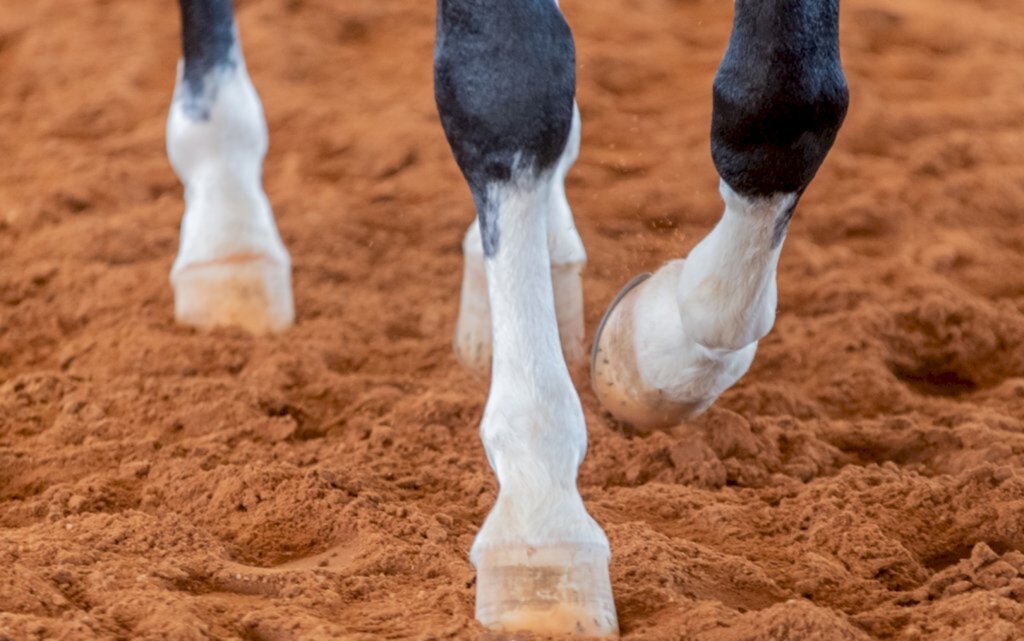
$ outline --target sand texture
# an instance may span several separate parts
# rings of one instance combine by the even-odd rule
[[[476,434],[487,386],[457,366],[451,347],[461,269],[460,242],[472,215],[470,196],[443,139],[431,93],[434,4],[429,0],[238,0],[238,13],[249,69],[266,107],[271,137],[265,184],[294,263],[297,325],[284,336],[254,339],[238,331],[197,332],[174,325],[168,279],[182,208],[181,188],[165,157],[163,134],[179,49],[178,12],[172,0],[3,0],[0,4],[0,639],[324,641],[494,639],[473,621],[474,574],[466,554],[497,490]],[[639,641],[1010,641],[1024,639],[1024,13],[1021,0],[843,0],[843,51],[853,99],[846,127],[794,219],[779,270],[780,314],[749,375],[701,419],[644,438],[627,434],[599,409],[585,370],[576,371],[592,443],[579,480],[584,499],[613,542],[612,579],[624,638]],[[578,43],[584,150],[567,186],[591,260],[585,275],[588,335],[617,289],[635,274],[684,255],[714,223],[722,210],[708,144],[711,80],[729,34],[732,4],[724,0],[564,0]]]

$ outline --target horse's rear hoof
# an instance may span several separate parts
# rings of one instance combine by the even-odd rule
[[[534,548],[526,547],[496,548],[480,552],[476,557],[477,575],[476,617],[485,627],[502,632],[528,631],[539,634],[574,634],[582,636],[614,636],[618,634],[618,624],[609,580],[607,549],[596,546],[565,546]]]
[[[233,255],[222,259],[191,264],[176,269],[172,272],[171,280],[175,295],[175,316],[178,323],[203,329],[211,329],[221,327],[237,327],[254,334],[263,334],[282,331],[291,326],[294,320],[294,306],[292,297],[290,264],[260,254]]]

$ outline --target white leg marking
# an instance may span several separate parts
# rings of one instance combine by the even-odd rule
[[[782,238],[775,242],[776,230],[779,223],[795,206],[797,194],[780,194],[767,199],[750,200],[736,193],[722,181],[720,190],[726,206],[723,216],[712,232],[695,247],[687,259],[679,283],[679,306],[685,332],[695,342],[709,349],[735,351],[757,342],[769,332],[774,323],[777,303],[776,270],[782,246]]]
[[[651,278],[625,296],[609,315],[595,349],[593,368],[594,387],[607,410],[640,430],[666,427],[705,410],[746,372],[754,357],[758,341],[769,332],[774,323],[777,300],[776,272],[782,241],[776,243],[779,221],[788,215],[796,201],[796,194],[781,194],[767,199],[749,200],[737,194],[722,181],[721,192],[727,206],[720,222],[693,250],[687,259],[667,263]]]
[[[550,196],[551,200],[548,222],[548,239],[557,319],[563,352],[569,364],[574,365],[583,362],[586,356],[584,344],[584,315],[582,281],[582,272],[586,265],[587,255],[581,238],[576,228],[573,216],[565,191],[565,178],[579,155],[581,136],[581,121],[578,106],[574,105],[574,117],[567,145],[552,177]]]
[[[492,187],[488,195],[499,230],[497,252],[486,260],[494,343],[492,384],[481,427],[482,441],[500,486],[497,501],[474,542],[471,557],[478,571],[477,618],[491,628],[612,635],[617,627],[607,570],[610,552],[605,534],[586,511],[576,485],[577,470],[586,452],[586,430],[582,409],[561,353],[551,279],[546,220],[551,201],[551,181],[546,177],[535,183],[516,183]]]
[[[484,376],[490,371],[492,349],[490,308],[488,299],[486,274],[483,249],[478,220],[475,217],[462,242],[464,262],[463,276],[460,295],[460,304],[453,345],[456,356],[462,365],[468,369]]]
[[[550,198],[547,236],[558,326],[563,353],[570,365],[581,363],[585,357],[583,296],[581,275],[587,260],[585,249],[575,225],[564,187],[565,177],[579,155],[581,130],[581,123],[578,108],[574,106],[573,124],[566,148],[554,172],[550,173]],[[464,267],[454,345],[456,356],[465,367],[483,374],[490,370],[492,346],[490,309],[487,293],[483,251],[478,220],[474,220],[463,239]]]
[[[171,163],[185,187],[186,210],[182,221],[179,250],[170,276],[175,292],[175,309],[177,321],[200,327],[236,325],[257,333],[283,330],[294,321],[290,259],[278,233],[270,205],[262,188],[262,163],[269,141],[262,108],[237,45],[232,54],[235,63],[212,70],[204,83],[211,100],[207,119],[198,118],[182,78],[182,66],[179,62],[178,84],[167,124],[167,148]]]

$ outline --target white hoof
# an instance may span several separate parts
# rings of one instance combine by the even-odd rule
[[[221,259],[190,264],[175,268],[170,277],[175,295],[175,316],[178,323],[203,329],[222,327],[238,327],[256,335],[282,331],[291,326],[294,320],[294,309],[291,287],[291,270],[288,261],[276,260],[261,254],[239,254]]]
[[[638,371],[634,319],[636,303],[643,285],[651,278],[651,274],[642,274],[629,282],[613,300],[601,321],[595,336],[591,362],[592,387],[603,407],[618,419],[637,429],[645,431],[661,428],[677,423],[692,411],[688,404],[679,405],[666,398],[664,393],[649,386]]]
[[[542,634],[574,634],[582,636],[613,636],[618,634],[618,623],[609,579],[607,548],[595,545],[567,545],[537,548],[525,547],[497,548],[479,551],[476,560],[477,574],[476,618],[489,629],[505,632],[526,631]]]

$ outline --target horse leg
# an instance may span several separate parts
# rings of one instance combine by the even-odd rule
[[[185,187],[185,211],[181,226],[179,250],[170,275],[175,295],[175,316],[179,323],[204,328],[236,325],[254,333],[283,330],[294,322],[290,258],[278,233],[272,211],[262,187],[262,162],[267,149],[268,135],[261,103],[246,71],[230,0],[181,0],[183,59],[179,64],[178,78],[167,126],[167,147],[170,161]]]
[[[574,47],[570,31],[555,3],[542,1],[482,2],[475,0],[439,0],[434,90],[445,133],[472,192],[477,209],[493,341],[491,386],[481,426],[483,446],[500,485],[497,500],[475,540],[470,556],[477,570],[477,619],[490,628],[548,633],[615,634],[617,623],[608,575],[609,549],[605,534],[587,512],[575,482],[587,446],[583,411],[561,351],[552,276],[549,234],[555,175],[572,130],[575,83]]]
[[[671,261],[646,281],[634,281],[609,309],[596,337],[591,370],[594,387],[604,406],[617,417],[641,430],[667,427],[706,409],[747,371],[760,341],[774,325],[777,299],[776,268],[789,223],[798,201],[829,152],[847,110],[848,92],[840,61],[838,42],[838,0],[736,0],[733,33],[715,80],[712,128],[712,156],[721,178],[720,188],[726,207],[720,222],[683,260]]]
[[[576,227],[564,187],[565,177],[579,155],[581,122],[578,108],[574,108],[573,122],[569,138],[551,178],[548,224],[548,240],[557,319],[563,354],[570,365],[581,363],[585,357],[582,279],[582,271],[586,264],[586,252]],[[490,309],[487,293],[483,250],[478,219],[473,221],[463,240],[464,267],[454,345],[456,356],[465,367],[484,375],[490,371],[492,346]]]

